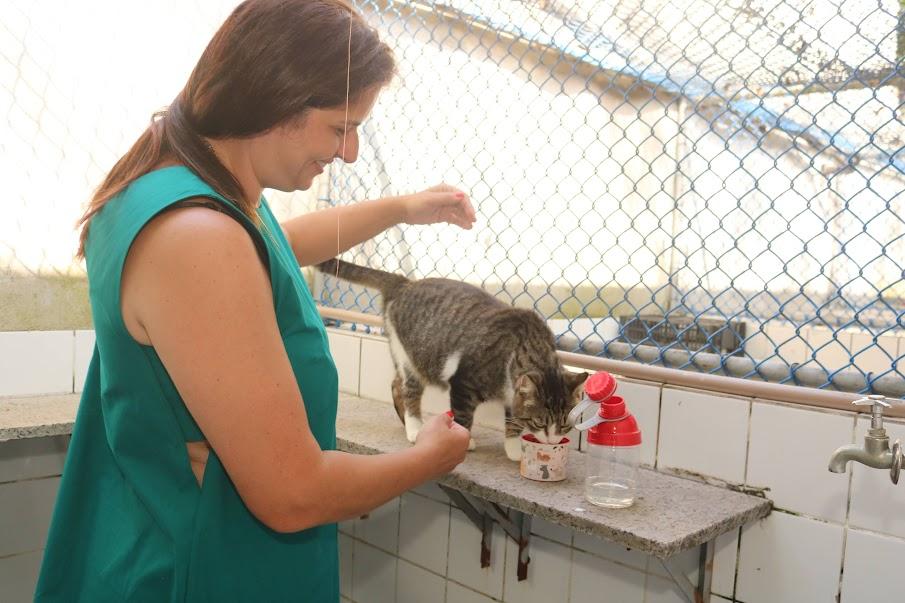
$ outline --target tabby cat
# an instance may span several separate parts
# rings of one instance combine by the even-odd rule
[[[471,430],[475,408],[484,401],[499,401],[505,409],[505,450],[510,459],[519,460],[521,453],[520,435],[530,431],[540,442],[558,442],[571,428],[568,419],[569,412],[581,397],[587,373],[573,373],[564,369],[556,352],[553,335],[542,318],[532,310],[512,308],[478,287],[450,279],[434,278],[411,280],[402,276],[333,259],[317,266],[323,272],[380,291],[383,297],[382,312],[396,373],[392,386],[392,395],[397,413],[404,424],[408,440],[414,442],[422,425],[420,403],[426,384],[449,390],[451,408],[455,421]]]

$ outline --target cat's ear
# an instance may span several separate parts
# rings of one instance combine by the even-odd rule
[[[515,389],[518,395],[520,395],[524,402],[530,404],[535,400],[537,392],[537,382],[539,378],[536,374],[530,373],[524,373],[517,378],[515,384]]]
[[[565,371],[564,376],[566,384],[573,397],[576,401],[583,395],[583,386],[590,374],[586,372],[576,373],[569,371]]]

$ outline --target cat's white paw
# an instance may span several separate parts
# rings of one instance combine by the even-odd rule
[[[469,451],[472,451],[476,449],[476,443],[474,439],[475,438],[470,438],[468,448]]]
[[[520,461],[522,454],[522,450],[520,437],[506,437],[504,446],[508,458],[513,461]]]
[[[410,443],[415,443],[419,432],[423,425],[423,423],[421,419],[407,413],[405,415],[405,421],[406,437]]]

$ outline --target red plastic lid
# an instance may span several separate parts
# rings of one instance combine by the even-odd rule
[[[615,378],[607,372],[601,371],[590,376],[586,381],[584,387],[586,395],[592,400],[598,402],[602,402],[612,396],[615,392],[617,387]]]
[[[610,395],[602,402],[597,415],[611,420],[600,423],[591,428],[587,434],[587,439],[590,444],[609,446],[633,446],[641,444],[641,432],[634,417],[627,410],[624,401],[621,397]]]

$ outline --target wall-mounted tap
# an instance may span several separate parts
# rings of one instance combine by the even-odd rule
[[[832,455],[829,464],[829,471],[836,473],[845,473],[847,461],[855,461],[871,467],[890,470],[890,476],[893,483],[897,484],[901,467],[903,463],[903,452],[899,439],[890,448],[889,439],[883,426],[882,418],[883,408],[889,408],[894,403],[901,403],[901,401],[885,397],[881,395],[870,395],[852,402],[853,405],[860,406],[871,405],[871,427],[865,436],[863,449],[853,444],[839,447]]]

